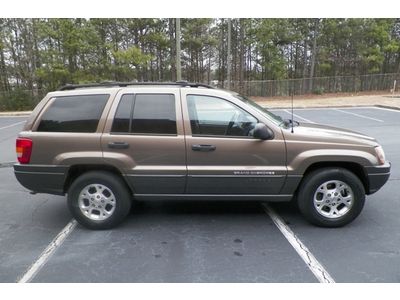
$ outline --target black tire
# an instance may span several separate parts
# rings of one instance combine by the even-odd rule
[[[101,171],[90,171],[76,178],[68,190],[68,206],[71,213],[76,220],[82,225],[90,229],[99,230],[110,229],[121,223],[129,213],[132,203],[132,197],[129,189],[120,177],[109,172]],[[100,199],[95,204],[90,193],[90,197],[83,197],[79,201],[79,196],[82,191],[90,185],[98,185],[99,191],[105,193],[105,196],[109,196],[112,202],[110,205],[100,203]],[[94,219],[84,214],[78,204],[86,205],[88,203],[88,207],[95,206],[97,204],[105,210],[107,205],[108,214],[102,214],[100,208],[96,211],[96,207],[93,208],[94,212],[91,216],[102,215],[107,219]],[[91,200],[86,199],[82,200],[84,198],[91,198]],[[92,194],[101,196],[103,194]],[[106,187],[107,191],[102,187]]]
[[[313,224],[323,227],[341,227],[351,222],[359,215],[363,208],[365,200],[365,190],[363,184],[357,176],[348,170],[341,168],[322,168],[313,171],[304,178],[298,191],[298,195],[297,196],[299,209],[304,217]],[[318,212],[318,211],[314,204],[314,195],[317,195],[317,190],[321,185],[331,181],[339,181],[346,184],[351,190],[353,194],[353,204],[348,208],[344,206],[344,204],[337,205],[336,200],[331,200],[330,204],[318,204],[320,208],[329,209],[328,211]],[[322,214],[325,213],[329,214],[330,210],[330,209],[329,205],[336,205],[337,212],[340,206],[342,210],[344,207],[346,212],[341,215],[337,215],[333,217],[328,217]],[[323,200],[318,199],[319,195],[318,194],[317,200],[321,201]],[[336,185],[332,182],[333,187]]]

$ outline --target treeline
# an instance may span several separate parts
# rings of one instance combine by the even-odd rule
[[[77,19],[0,19],[0,91],[25,90],[52,90],[63,84],[108,81],[176,81],[176,28],[175,19]],[[246,81],[348,75],[400,72],[400,19],[231,19],[232,41],[232,80],[241,83]],[[216,79],[222,86],[227,77],[227,41],[228,19],[181,19],[182,79],[207,83]]]

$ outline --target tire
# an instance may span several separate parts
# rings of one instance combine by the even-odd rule
[[[323,227],[341,227],[353,221],[361,212],[363,208],[365,200],[365,190],[363,184],[357,176],[348,170],[341,168],[323,168],[311,172],[304,178],[298,192],[298,207],[304,217],[310,222],[315,225]]]
[[[90,171],[76,178],[68,190],[68,206],[71,213],[76,220],[82,225],[90,229],[99,230],[110,229],[116,226],[122,222],[130,211],[132,203],[131,193],[121,178],[109,172],[101,171]]]

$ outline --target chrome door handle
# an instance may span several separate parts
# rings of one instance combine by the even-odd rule
[[[125,142],[109,142],[108,145],[109,148],[114,149],[125,149],[129,148],[129,144]]]
[[[208,152],[216,150],[216,146],[214,145],[209,145],[195,144],[197,145],[192,145],[192,149],[193,151]]]

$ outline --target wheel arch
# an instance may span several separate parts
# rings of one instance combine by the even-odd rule
[[[125,178],[119,169],[111,165],[84,164],[78,164],[76,165],[72,165],[69,169],[65,180],[64,187],[64,193],[68,193],[67,192],[73,181],[81,175],[87,172],[92,171],[103,171],[111,173],[119,177],[124,183],[129,191],[133,194],[134,192],[133,188],[129,185]]]
[[[304,173],[303,177],[298,186],[295,193],[296,195],[298,191],[300,186],[307,176],[309,174],[314,171],[318,169],[327,168],[342,168],[347,170],[351,172],[358,177],[361,182],[363,185],[366,192],[370,191],[369,190],[369,184],[368,180],[367,175],[364,168],[360,164],[353,162],[328,161],[326,162],[317,162],[312,164],[307,167]]]

